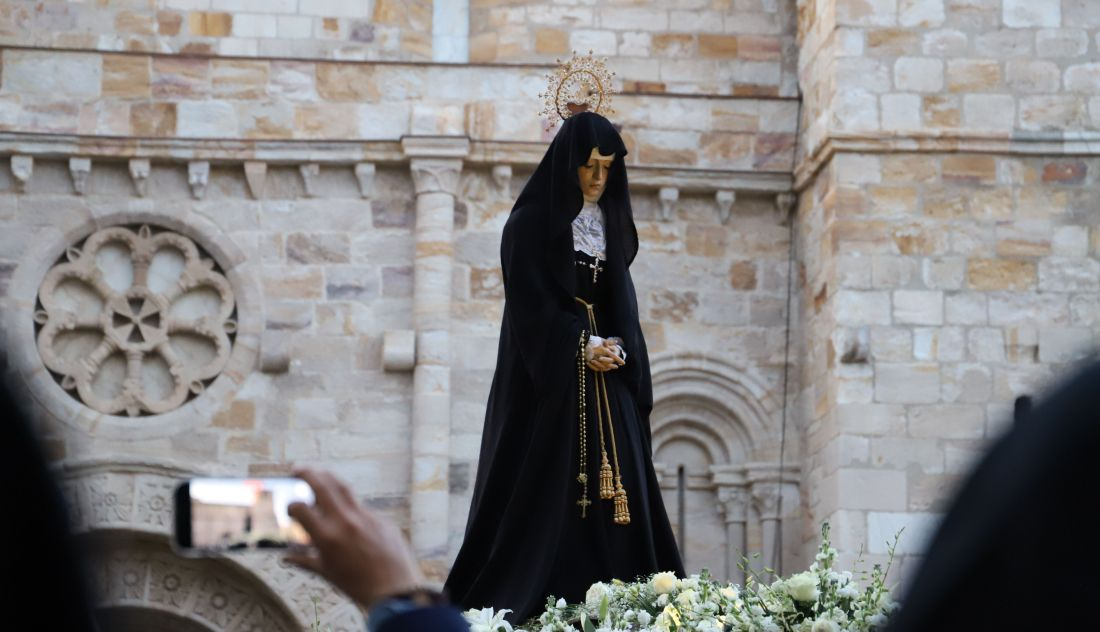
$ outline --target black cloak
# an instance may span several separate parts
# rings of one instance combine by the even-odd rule
[[[550,594],[576,602],[593,582],[668,570],[684,574],[653,471],[649,416],[653,403],[648,357],[639,322],[635,290],[628,268],[639,248],[629,197],[622,138],[605,117],[583,112],[566,120],[514,205],[503,232],[501,254],[505,301],[496,369],[488,402],[477,474],[465,539],[445,586],[453,600],[464,607],[512,609],[509,619],[518,623],[539,612]],[[601,306],[601,334],[622,337],[629,361],[611,377],[633,434],[623,438],[634,457],[631,486],[631,525],[611,525],[610,511],[596,506],[583,521],[579,516],[577,378],[578,343],[589,324],[576,301],[577,279],[571,224],[584,204],[576,169],[587,162],[594,146],[604,155],[615,155],[599,205],[604,211],[608,258],[601,276],[609,297]],[[591,456],[587,473],[594,480],[597,466]]]

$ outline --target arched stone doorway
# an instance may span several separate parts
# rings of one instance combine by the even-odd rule
[[[779,539],[782,533],[797,533],[798,499],[798,466],[780,465],[782,397],[764,381],[722,358],[693,353],[657,355],[652,362],[655,407],[651,415],[654,457],[666,504],[689,574],[706,568],[716,577],[743,584],[744,575],[737,567],[743,555],[760,551],[757,568],[781,566]],[[793,541],[781,556],[788,560],[799,550]]]

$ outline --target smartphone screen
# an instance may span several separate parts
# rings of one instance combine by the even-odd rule
[[[177,487],[175,501],[175,546],[182,553],[196,555],[284,548],[309,545],[308,536],[302,527],[288,516],[287,507],[294,502],[314,503],[314,496],[308,484],[298,478],[216,478],[193,478]]]

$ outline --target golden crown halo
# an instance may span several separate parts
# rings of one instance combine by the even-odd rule
[[[547,119],[548,130],[555,126],[558,118],[564,120],[579,112],[589,111],[606,116],[615,112],[610,106],[613,94],[612,79],[615,73],[609,71],[606,64],[606,57],[602,60],[595,58],[591,49],[587,55],[578,55],[574,50],[572,58],[564,62],[557,60],[558,66],[556,70],[547,76],[548,84],[546,92],[538,94],[545,104],[539,115]]]

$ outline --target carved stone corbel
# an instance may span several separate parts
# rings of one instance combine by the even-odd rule
[[[32,156],[20,155],[13,155],[10,162],[12,174],[15,177],[17,189],[20,193],[26,192],[28,184],[33,172],[34,164],[34,159]]]
[[[388,330],[384,332],[383,345],[383,369],[388,372],[404,372],[413,370],[416,363],[416,332],[412,330]]]
[[[663,187],[659,189],[660,212],[660,219],[663,221],[669,221],[673,217],[675,210],[675,206],[679,198],[679,189],[674,187]]]
[[[842,364],[865,364],[869,362],[870,356],[870,348],[869,331],[867,327],[860,327],[855,329],[845,329],[837,332],[836,348]]]
[[[355,165],[354,172],[359,185],[360,192],[362,199],[371,199],[373,190],[376,172],[376,168],[374,163],[364,162]]]
[[[509,192],[511,179],[513,175],[513,171],[511,165],[502,164],[496,165],[492,168],[492,177],[501,193],[506,194]]]
[[[305,194],[308,197],[316,197],[316,181],[319,175],[320,169],[319,163],[306,163],[299,166],[299,171],[302,177]]]
[[[736,200],[736,192],[731,190],[718,190],[715,195],[716,202],[718,209],[718,217],[721,224],[726,224],[731,216],[732,207]]]
[[[204,196],[209,181],[210,163],[207,161],[192,161],[188,163],[188,182],[194,197],[201,200]]]
[[[291,333],[284,331],[277,331],[267,330],[261,335],[260,350],[260,370],[265,373],[272,374],[285,373],[289,370]]]
[[[72,180],[74,192],[78,195],[85,195],[88,180],[92,166],[91,159],[86,157],[71,157],[69,161],[69,169]]]
[[[146,197],[148,190],[148,180],[151,170],[151,163],[149,159],[141,159],[135,158],[129,160],[128,166],[130,176],[134,186],[135,190],[139,197]]]
[[[267,163],[262,161],[244,161],[244,171],[246,180],[250,193],[254,199],[261,199],[263,194],[267,171]]]

